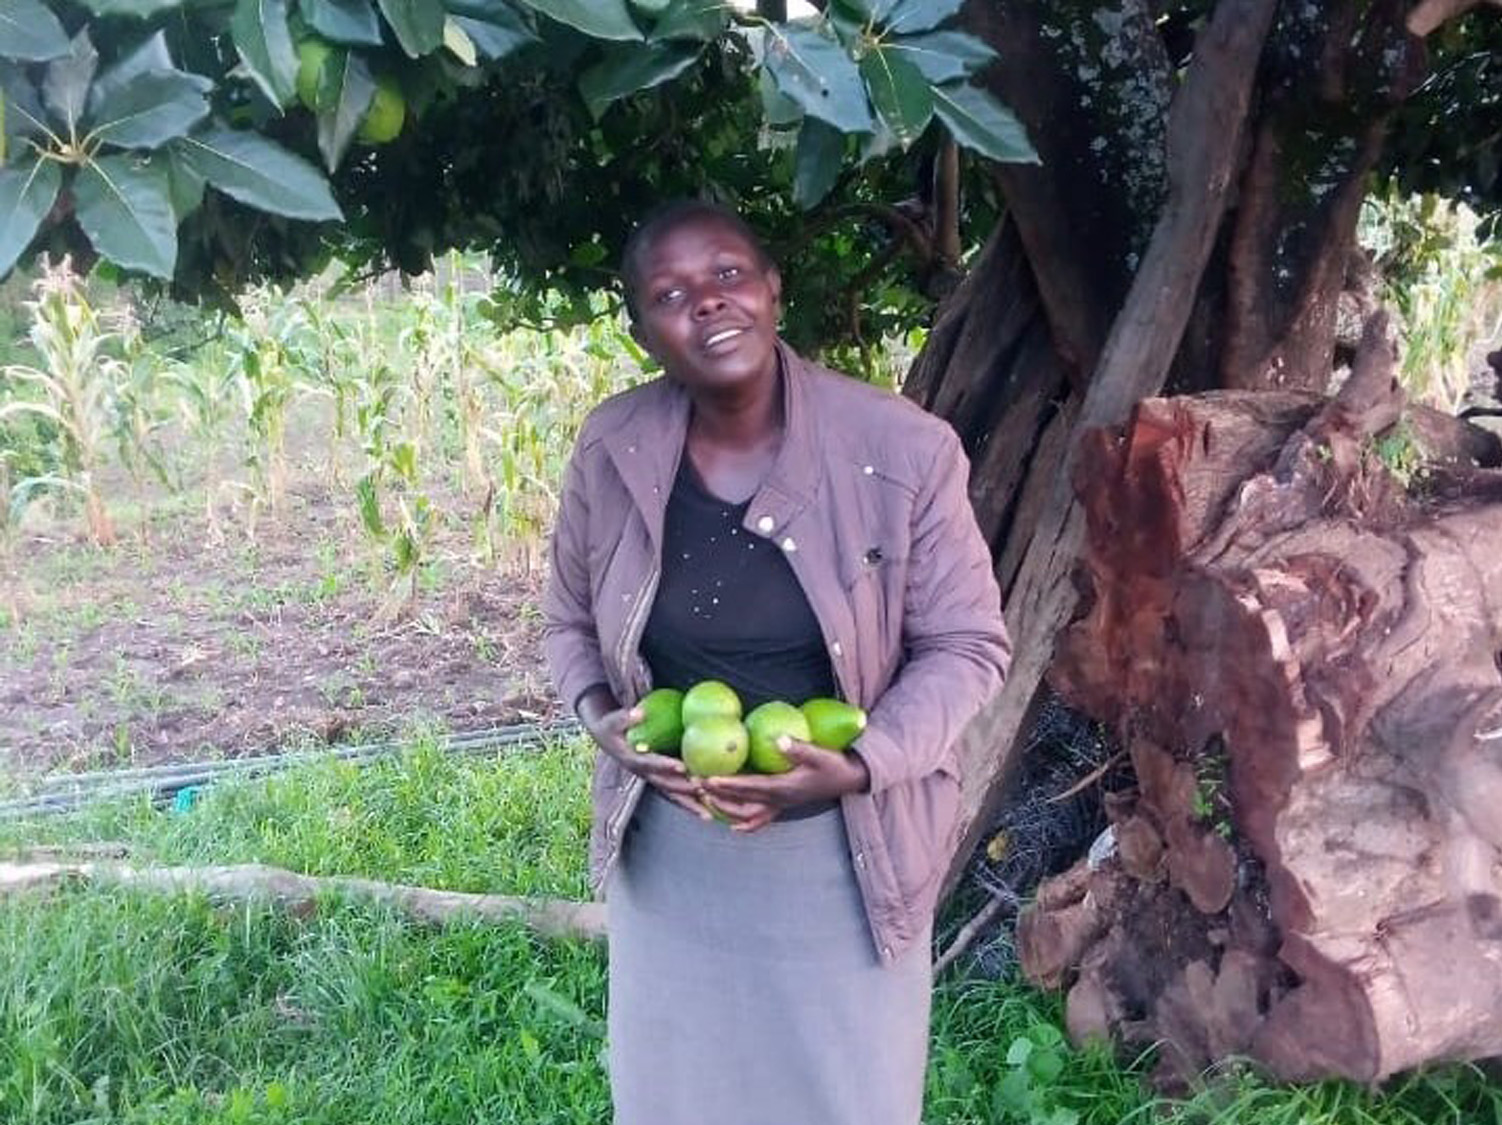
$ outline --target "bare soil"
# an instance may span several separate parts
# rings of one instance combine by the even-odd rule
[[[375,621],[387,594],[354,518],[347,490],[332,491],[316,474],[304,473],[292,486],[279,513],[261,515],[253,536],[232,516],[224,520],[222,541],[214,543],[198,497],[154,501],[146,523],[121,518],[121,542],[107,551],[86,543],[74,519],[27,525],[0,579],[0,782],[48,771],[93,769],[270,752],[288,746],[379,738],[426,720],[458,733],[554,716],[557,709],[540,652],[539,574],[482,568],[472,562],[462,526],[440,532],[413,611],[389,625]]]

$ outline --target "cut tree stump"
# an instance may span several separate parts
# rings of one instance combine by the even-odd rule
[[[1018,927],[1022,968],[1036,984],[1068,987],[1066,1015],[1075,1039],[1104,1034],[1133,1045],[1161,1044],[1159,1082],[1181,1086],[1218,1059],[1247,1055],[1284,1080],[1340,1076],[1368,1083],[1427,1062],[1502,1055],[1502,473],[1478,468],[1453,448],[1410,495],[1377,454],[1402,461],[1390,443],[1403,409],[1380,316],[1370,324],[1351,377],[1335,400],[1237,391],[1141,402],[1123,432],[1096,431],[1082,451],[1076,478],[1088,520],[1081,616],[1061,639],[1052,681],[1073,705],[1115,726],[1130,755],[1137,784],[1107,798],[1115,854],[1046,882]]]

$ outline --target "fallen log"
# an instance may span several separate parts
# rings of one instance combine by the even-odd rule
[[[1070,1033],[1161,1046],[1159,1081],[1179,1086],[1222,1058],[1248,1055],[1283,1080],[1340,1076],[1369,1083],[1427,1062],[1502,1055],[1502,474],[1455,461],[1407,490],[1383,454],[1404,413],[1382,324],[1373,322],[1346,387],[1330,402],[1273,393],[1222,393],[1142,402],[1122,432],[1096,432],[1082,454],[1077,479],[1087,519],[1082,615],[1062,638],[1051,680],[1073,705],[1114,725],[1132,761],[1136,786],[1107,798],[1115,854],[1046,883],[1018,928],[1023,971],[1043,986],[1067,986]]]
[[[0,862],[0,896],[56,886],[72,880],[165,893],[201,893],[219,901],[269,901],[294,912],[314,911],[319,895],[335,894],[381,902],[418,921],[439,925],[477,918],[498,921],[518,921],[544,936],[604,939],[606,932],[606,911],[603,903],[443,891],[352,877],[315,877],[261,864],[196,867],[153,867],[98,861]]]

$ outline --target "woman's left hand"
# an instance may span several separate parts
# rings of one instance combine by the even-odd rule
[[[733,830],[749,833],[770,824],[785,809],[863,791],[869,786],[869,771],[857,754],[832,751],[783,737],[777,745],[794,766],[786,773],[771,775],[746,774],[702,779],[704,797],[730,821]]]

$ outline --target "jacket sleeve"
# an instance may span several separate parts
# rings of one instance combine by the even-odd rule
[[[936,454],[915,502],[903,611],[904,661],[890,686],[871,709],[867,728],[853,746],[869,768],[872,794],[942,768],[954,741],[979,708],[1001,688],[1011,661],[1011,643],[1001,615],[1000,593],[994,577],[990,553],[976,523],[967,492],[968,462],[956,435],[946,426]]]
[[[596,630],[589,563],[588,529],[590,525],[585,446],[582,435],[566,469],[558,513],[550,545],[548,579],[543,600],[544,626],[543,633],[544,651],[555,687],[562,701],[573,711],[581,695],[591,687],[608,681]]]

